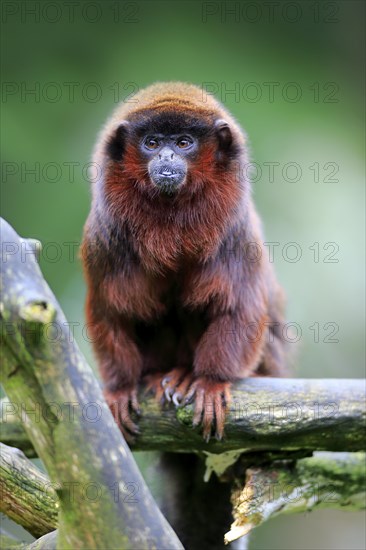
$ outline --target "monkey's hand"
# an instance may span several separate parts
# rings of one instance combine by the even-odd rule
[[[206,442],[208,442],[214,429],[216,439],[221,440],[223,436],[226,412],[230,402],[231,396],[230,390],[231,382],[218,382],[206,377],[198,377],[191,385],[185,396],[183,404],[187,404],[194,400],[195,402],[195,408],[193,422],[193,427],[202,424],[203,430],[203,436]]]
[[[186,394],[188,389],[192,382],[193,378],[192,372],[184,368],[178,367],[168,372],[149,375],[145,378],[147,392],[152,391],[155,395],[157,400],[162,404],[169,402],[173,402],[176,407],[180,406],[184,397]]]
[[[203,425],[203,437],[208,442],[214,430],[216,439],[221,440],[224,433],[224,427],[227,408],[230,402],[230,382],[218,382],[203,376],[194,378],[192,371],[182,368],[176,368],[167,373],[157,373],[146,377],[145,379],[147,386],[145,391],[152,391],[160,403],[171,402],[177,407],[185,405],[195,400],[195,409],[193,421],[193,426]]]
[[[114,418],[120,429],[125,439],[131,444],[134,440],[134,436],[139,434],[139,429],[130,416],[132,411],[139,415],[140,415],[140,410],[137,395],[137,391],[135,387],[131,387],[113,392],[105,389],[103,393],[107,403],[112,413]]]

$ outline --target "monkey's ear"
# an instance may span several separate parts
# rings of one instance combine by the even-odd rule
[[[219,149],[222,151],[229,151],[231,147],[233,140],[232,133],[229,125],[226,121],[222,119],[218,119],[215,123],[215,130],[216,134],[219,144]]]
[[[106,150],[107,154],[112,160],[116,161],[120,161],[122,160],[125,148],[126,140],[128,133],[129,121],[124,121],[119,124],[110,137],[107,143]]]

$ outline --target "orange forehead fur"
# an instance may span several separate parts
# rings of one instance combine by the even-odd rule
[[[116,110],[115,115],[124,117],[146,108],[160,110],[164,110],[167,108],[173,108],[179,112],[185,112],[187,111],[200,113],[201,115],[208,114],[213,114],[222,108],[216,99],[198,87],[193,85],[177,82],[170,82],[166,83],[160,83],[154,84],[139,92],[134,97],[134,101],[128,104],[124,104]]]
[[[244,144],[246,140],[245,134],[235,120],[225,108],[211,95],[202,88],[192,84],[188,84],[180,82],[164,82],[151,85],[134,95],[133,100],[127,103],[120,103],[117,107],[99,135],[94,153],[93,161],[101,165],[104,159],[104,149],[109,137],[120,123],[125,120],[128,120],[131,116],[147,109],[161,112],[174,110],[175,113],[185,113],[193,115],[198,115],[202,118],[209,118],[224,119],[229,123],[232,131],[235,135],[238,143]]]

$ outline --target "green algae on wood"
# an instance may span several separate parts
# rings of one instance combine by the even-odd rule
[[[0,488],[1,492],[0,511],[23,527],[35,537],[39,537],[51,531],[57,527],[58,505],[58,498],[48,477],[26,458],[22,452],[15,448],[9,447],[0,443]]]
[[[24,242],[5,221],[1,220],[2,259],[1,270],[1,340],[3,360],[1,380],[7,394],[16,411],[38,456],[42,459],[59,498],[59,515],[57,541],[58,546],[67,549],[96,548],[130,548],[147,549],[161,547],[181,549],[181,543],[155,503],[111,414],[92,371],[75,343],[70,341],[66,328],[67,322],[54,296],[44,280],[34,255],[21,253]],[[94,422],[85,415],[83,407],[76,407],[70,417],[66,413],[70,403],[87,405],[93,404],[100,413]],[[58,327],[58,338],[47,338],[46,327],[50,320]],[[139,495],[132,501],[128,496],[128,488],[132,483]],[[7,247],[8,242],[12,244],[11,251]]]
[[[247,534],[256,526],[276,515],[299,513],[322,508],[332,508],[350,511],[366,509],[365,463],[366,459],[365,453],[333,453],[321,452],[312,457],[303,458],[296,461],[280,461],[265,467],[251,468],[246,471],[245,483],[237,479],[232,494],[233,513],[235,520],[225,538],[227,543]]]

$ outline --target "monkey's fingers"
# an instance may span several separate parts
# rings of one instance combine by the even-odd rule
[[[135,435],[139,435],[137,434],[133,435],[121,424],[119,424],[119,428],[126,442],[130,444],[131,445],[135,443],[136,439]]]
[[[139,428],[132,419],[130,415],[130,408],[136,412],[140,411],[138,402],[136,388],[132,389],[126,389],[115,392],[111,392],[107,390],[104,391],[105,398],[114,418],[126,440],[130,443],[134,441],[133,435],[139,434]]]
[[[135,389],[131,391],[130,398],[130,405],[132,410],[139,416],[141,415],[141,411],[137,396],[137,390]]]
[[[221,393],[217,393],[214,397],[214,403],[215,417],[216,429],[215,436],[217,440],[221,440],[223,436],[224,432],[224,426],[225,422],[226,410],[225,392]]]
[[[119,425],[121,429],[121,431],[128,430],[131,434],[135,435],[139,435],[140,431],[136,423],[132,420],[128,411],[124,411],[121,416],[120,419]]]
[[[209,442],[213,428],[215,427],[215,439],[220,440],[223,438],[226,412],[225,390],[222,392],[219,391],[214,393],[208,392],[205,396],[205,400],[202,425],[203,427],[203,436],[206,442]]]
[[[208,443],[210,439],[213,425],[215,416],[214,415],[214,401],[217,395],[213,396],[209,394],[205,396],[205,400],[204,405],[202,425],[203,429],[203,436],[204,440]]]
[[[144,378],[144,381],[146,385],[145,390],[145,394],[152,393],[155,395],[156,399],[159,403],[164,403],[164,391],[162,385],[162,381],[165,374],[161,373],[157,373],[155,374],[149,375]]]
[[[162,385],[164,389],[164,393],[165,399],[169,402],[173,401],[176,405],[178,396],[174,398],[176,391],[177,387],[178,387],[182,384],[184,380],[187,375],[187,370],[181,367],[177,367],[168,373],[162,380]],[[189,381],[187,384],[189,385]]]
[[[195,407],[192,425],[195,426],[199,425],[201,422],[202,414],[204,410],[205,398],[204,392],[203,388],[195,388]],[[191,393],[191,389],[189,393]]]
[[[202,423],[204,441],[209,441],[213,428],[215,428],[215,437],[220,441],[224,434],[224,429],[226,413],[230,399],[230,383],[226,382],[218,382],[210,380],[206,378],[198,378],[190,387],[186,395],[184,403],[187,404],[195,398],[195,410],[193,420],[193,427]]]
[[[194,398],[196,391],[196,386],[194,382],[190,387],[188,391],[185,396],[184,403],[182,404],[186,405],[192,402]]]
[[[224,435],[224,428],[225,424],[226,416],[231,399],[231,393],[230,389],[231,385],[230,383],[222,383],[221,386],[221,390],[216,393],[214,401],[215,417],[216,430],[215,433],[215,438],[220,441]]]
[[[231,402],[231,385],[232,384],[229,383],[225,384],[223,394],[223,405],[227,410]]]
[[[128,410],[124,408],[122,411],[119,407],[118,413],[118,417],[114,416],[119,428],[123,435],[126,441],[130,444],[134,443],[136,438],[134,437],[140,433],[139,428],[131,418]]]
[[[192,374],[187,374],[176,388],[173,395],[172,400],[175,406],[178,407],[182,406],[184,397],[187,393],[188,388],[189,388],[192,382]]]
[[[134,402],[134,406],[138,406],[136,392],[129,392],[121,396],[119,403],[119,425],[127,430],[131,433],[135,435],[139,434],[139,429],[137,425],[132,421],[130,414],[130,406],[132,410],[132,399]]]

